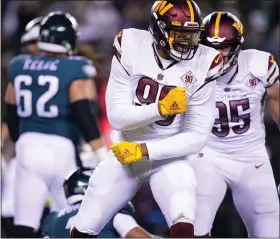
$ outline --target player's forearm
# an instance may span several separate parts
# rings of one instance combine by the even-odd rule
[[[270,108],[270,112],[273,119],[278,125],[279,128],[280,126],[280,115],[279,113],[280,109],[279,111],[280,105],[279,107],[279,102],[280,101],[276,102],[272,105],[274,106],[268,107]]]
[[[198,132],[192,131],[186,131],[186,132],[178,134],[174,136],[161,141],[157,141],[146,143],[146,151],[144,146],[142,144],[141,148],[144,149],[143,156],[148,156],[150,160],[161,160],[169,158],[184,157],[193,154],[199,153],[203,148],[206,144],[209,136],[209,133],[202,134]]]
[[[266,102],[268,108],[274,121],[278,124],[278,127],[280,127],[280,113],[279,115],[280,107],[280,94],[279,92],[280,88],[279,83],[277,80],[272,86],[267,89]]]
[[[110,108],[112,109],[107,110],[107,113],[109,121],[113,128],[119,130],[130,130],[142,127],[149,124],[153,123],[158,120],[162,120],[163,119],[159,113],[157,104],[152,104],[143,106],[125,105],[115,105]]]

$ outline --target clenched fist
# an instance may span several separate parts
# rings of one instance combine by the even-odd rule
[[[161,100],[158,101],[159,111],[162,116],[175,115],[185,113],[187,109],[188,102],[187,100],[186,89],[182,87],[178,87],[171,89],[165,97]]]
[[[118,143],[114,143],[110,148],[113,152],[115,156],[121,164],[125,165],[131,163],[135,162],[141,159],[142,159],[142,154],[140,146],[140,144],[138,144],[130,142],[122,142]]]

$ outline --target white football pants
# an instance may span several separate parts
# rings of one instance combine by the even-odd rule
[[[227,187],[231,188],[234,203],[247,229],[249,237],[254,237],[279,238],[279,201],[272,170],[268,156],[264,155],[249,162],[236,160],[233,155],[229,155],[217,153],[209,149],[204,148],[201,153],[195,156],[191,160],[191,164],[195,171],[198,185],[196,214],[195,225],[195,236],[202,236],[208,234],[211,230],[216,213],[226,193]],[[246,159],[246,154],[243,158]]]
[[[193,223],[195,214],[196,181],[193,169],[190,166],[188,160],[184,159],[172,159],[150,162],[145,158],[135,163],[126,166],[121,165],[110,150],[109,154],[112,156],[107,160],[102,161],[95,170],[90,180],[89,186],[78,214],[75,219],[75,227],[81,232],[95,235],[99,233],[107,223],[126,203],[132,199],[143,182],[149,180],[152,192],[154,197],[162,211],[169,227],[178,221]]]
[[[67,206],[66,198],[64,193],[63,184],[68,173],[72,170],[76,169],[75,152],[73,143],[68,139],[58,136],[35,133],[23,133],[20,137],[16,144],[16,158],[18,162],[16,174],[15,193],[15,213],[14,224],[31,227],[37,230],[40,224],[40,220],[43,212],[47,197],[50,192],[51,198],[59,210]]]

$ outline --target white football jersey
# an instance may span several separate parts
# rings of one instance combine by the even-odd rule
[[[234,154],[237,160],[250,160],[256,155],[258,156],[266,154],[265,143],[265,129],[263,121],[264,96],[266,92],[266,88],[274,84],[279,77],[279,69],[273,57],[268,53],[256,50],[244,50],[239,53],[237,65],[227,74],[218,78],[216,88],[216,119],[207,146],[216,151],[228,154]]]
[[[175,63],[170,68],[166,67],[175,61],[169,61],[159,58],[153,46],[153,36],[147,31],[132,29],[125,29],[116,36],[114,43],[115,57],[113,58],[110,78],[106,94],[106,99],[108,118],[112,126],[117,130],[118,139],[113,139],[113,141],[147,142],[151,142],[155,140],[167,138],[183,132],[186,128],[185,125],[192,122],[191,118],[192,108],[197,107],[199,105],[205,106],[213,95],[213,84],[212,79],[219,75],[222,65],[222,60],[218,52],[211,48],[200,45],[192,59]],[[189,103],[187,113],[182,115],[170,116],[166,119],[163,119],[158,112],[158,100],[165,97],[169,90],[176,86],[187,87],[187,97]],[[212,109],[209,105],[209,121],[212,122]],[[159,60],[167,69],[162,69],[158,63]],[[204,131],[204,125],[197,122]],[[161,150],[154,145],[150,147],[155,147],[159,150]],[[208,85],[212,85],[208,91]],[[208,114],[206,108],[204,114]],[[202,131],[201,134],[209,134]],[[204,88],[208,92],[203,92]],[[171,142],[176,144],[176,140]],[[168,157],[168,154],[162,157]],[[150,158],[151,153],[149,149]]]

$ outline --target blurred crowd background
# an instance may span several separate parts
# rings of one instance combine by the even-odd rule
[[[8,81],[6,72],[10,59],[21,52],[20,38],[27,23],[36,17],[43,16],[52,11],[59,10],[68,12],[76,18],[80,26],[79,53],[93,59],[98,71],[96,82],[98,88],[100,108],[100,126],[106,141],[110,143],[109,137],[110,127],[106,118],[105,102],[104,95],[110,70],[112,53],[111,53],[113,38],[122,28],[148,29],[150,11],[153,1],[146,0],[138,1],[125,0],[103,1],[55,1],[51,0],[37,1],[20,1],[2,0],[1,13],[2,45],[1,56],[2,60],[1,69],[1,118],[5,116],[5,107],[3,103],[3,95]],[[245,0],[241,1],[209,0],[196,0],[202,11],[203,18],[213,11],[230,11],[243,21],[245,39],[244,48],[254,48],[272,53],[280,65],[280,51],[279,47],[280,27],[279,14],[280,5],[279,1],[260,1]],[[156,203],[154,202],[148,185],[144,185],[138,193],[134,200],[138,220],[146,229],[155,234],[167,236],[167,227]],[[219,211],[213,230],[213,237],[243,237],[247,235],[243,225],[232,204],[231,196],[227,194],[226,199]],[[270,154],[276,180],[280,183],[280,141],[279,130],[267,113],[265,119],[267,134],[267,147]],[[2,160],[6,161],[13,157],[13,146],[11,142],[2,149]],[[2,130],[2,140],[6,132]]]

